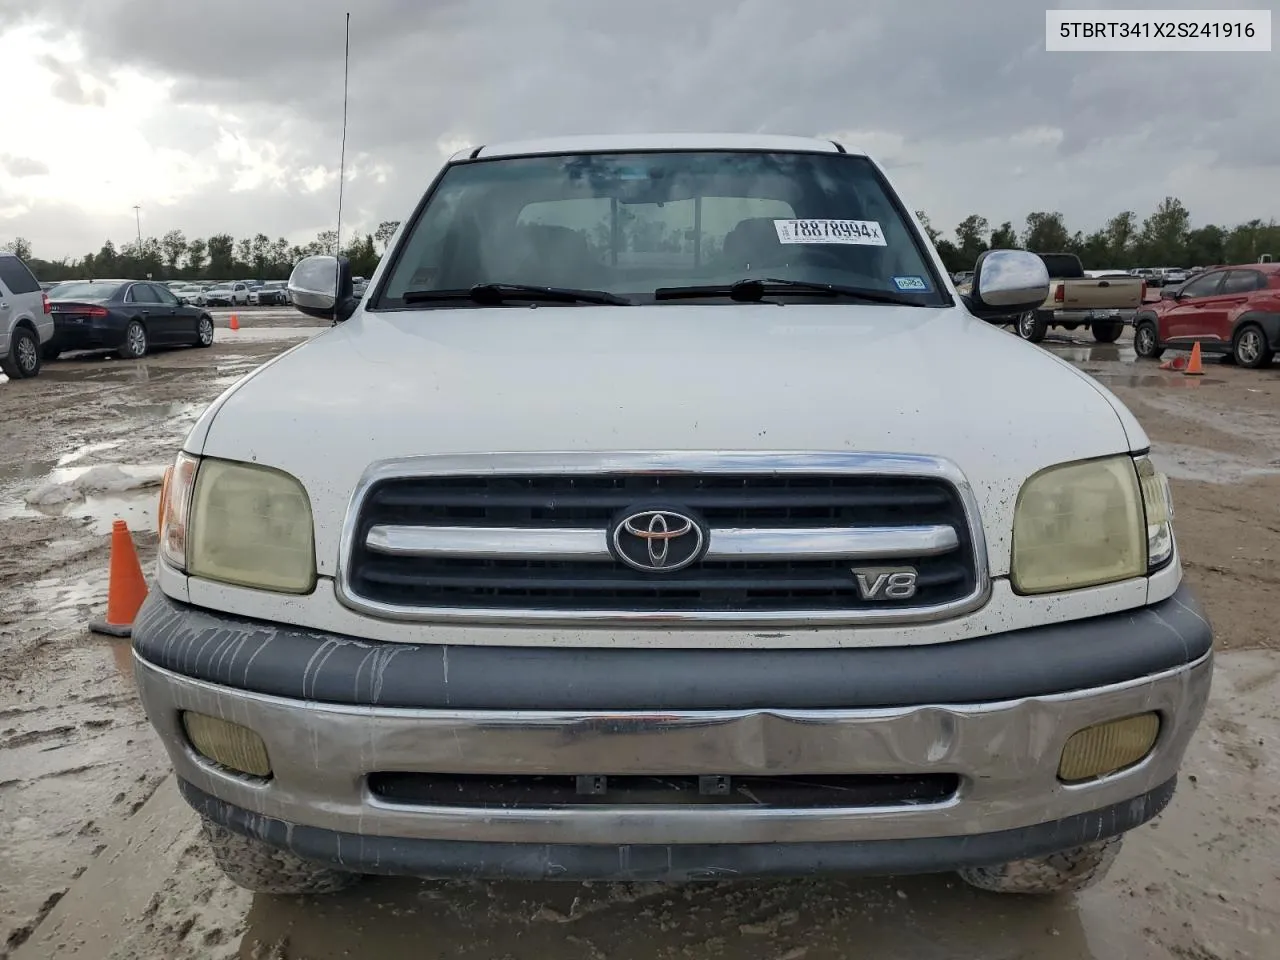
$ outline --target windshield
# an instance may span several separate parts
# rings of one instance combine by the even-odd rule
[[[80,282],[62,284],[47,293],[50,300],[109,300],[119,288],[121,284]]]
[[[947,305],[950,301],[923,249],[922,241],[873,165],[866,158],[839,154],[736,152],[657,152],[653,153],[538,156],[465,162],[449,166],[400,244],[373,308],[404,309],[406,292],[464,291],[481,284],[511,284],[602,291],[637,303],[654,302],[657,288],[728,285],[743,279],[779,279],[843,285],[905,296],[918,305]],[[459,303],[410,297],[415,309]],[[797,288],[783,296],[812,296]]]

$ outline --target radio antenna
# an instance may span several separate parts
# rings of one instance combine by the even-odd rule
[[[340,159],[337,217],[337,227],[335,233],[335,260],[341,256],[341,234],[343,199],[345,179],[345,151],[347,132],[350,39],[350,13],[346,12],[345,17],[343,99],[341,148]],[[340,263],[336,265],[335,284],[334,324],[338,323],[338,298],[341,292],[340,287],[341,267]]]

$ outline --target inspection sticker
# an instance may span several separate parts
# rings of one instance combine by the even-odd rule
[[[783,244],[794,244],[811,243],[886,246],[880,224],[874,221],[822,219],[775,219],[774,223],[779,242]]]
[[[916,276],[894,276],[893,281],[899,290],[907,290],[924,291],[928,289],[926,282],[922,277]]]

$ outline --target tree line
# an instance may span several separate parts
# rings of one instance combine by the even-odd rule
[[[150,277],[159,280],[189,279],[198,280],[287,279],[296,263],[310,254],[334,254],[338,239],[336,230],[322,231],[307,245],[290,244],[284,237],[273,241],[263,233],[237,240],[229,234],[218,234],[205,238],[188,239],[182,231],[174,229],[160,237],[144,237],[117,247],[109,238],[98,251],[79,258],[40,259],[25,238],[18,237],[3,247],[21,257],[41,281],[54,282],[73,279],[132,278]],[[351,259],[353,275],[368,277],[375,271],[382,253],[400,225],[398,221],[382,221],[373,233],[356,234],[342,244],[342,254]]]
[[[1185,267],[1257,262],[1262,254],[1280,255],[1280,223],[1255,219],[1230,227],[1210,224],[1192,229],[1189,210],[1175,197],[1167,197],[1140,223],[1134,211],[1121,211],[1093,232],[1070,231],[1061,212],[1036,211],[1028,214],[1021,232],[1008,220],[994,227],[981,214],[968,215],[948,237],[935,228],[923,210],[916,213],[949,271],[969,270],[983,250],[1019,248],[1045,253],[1068,252],[1079,256],[1085,269],[1152,267]],[[306,255],[333,254],[337,239],[336,231],[323,231],[306,246],[261,234],[237,240],[227,233],[189,240],[181,230],[171,230],[162,237],[147,237],[118,247],[108,239],[99,251],[77,258],[46,260],[35,257],[29,243],[19,236],[4,247],[22,257],[41,281],[150,276],[155,279],[287,279],[294,265]],[[373,233],[356,234],[343,244],[342,253],[350,258],[355,276],[371,276],[400,222],[384,220]]]
[[[1134,211],[1121,211],[1091,233],[1069,231],[1062,213],[1038,211],[1028,214],[1020,233],[1009,220],[993,228],[987,219],[976,213],[967,217],[955,228],[953,240],[934,228],[923,210],[916,213],[949,271],[971,270],[978,256],[985,250],[1019,248],[1041,253],[1076,253],[1085,269],[1129,269],[1139,267],[1200,267],[1257,262],[1262,254],[1280,255],[1280,223],[1255,219],[1230,227],[1212,224],[1192,229],[1189,210],[1175,197],[1167,197],[1140,224]]]

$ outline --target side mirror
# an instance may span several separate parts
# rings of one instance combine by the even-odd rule
[[[1047,268],[1039,256],[1024,250],[997,249],[984,252],[977,258],[970,292],[966,298],[966,303],[972,313],[980,318],[997,317],[1023,313],[1040,307],[1049,295],[1050,280]]]
[[[1180,298],[1180,291],[1175,289],[1161,288],[1160,293],[1160,299],[1165,300],[1176,300]]]
[[[189,298],[185,297],[179,297],[179,304],[185,306],[190,304]]]
[[[351,267],[348,258],[323,255],[315,255],[303,259],[293,269],[288,284],[289,295],[294,306],[302,313],[321,319],[329,319],[339,323],[351,317],[360,302],[354,295]]]

